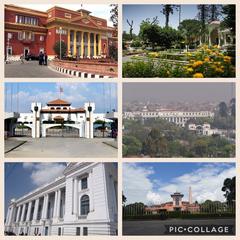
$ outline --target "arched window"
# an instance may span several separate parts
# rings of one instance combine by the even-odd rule
[[[81,215],[87,215],[89,212],[89,196],[87,195],[83,195],[81,198],[80,203],[81,201]]]

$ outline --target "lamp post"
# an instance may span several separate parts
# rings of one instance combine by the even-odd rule
[[[61,37],[62,31],[62,27],[59,28],[60,40],[60,61],[62,57],[61,55],[62,53],[61,44]]]
[[[88,108],[89,116],[89,138],[91,138],[91,119],[90,116],[92,115],[90,115],[92,111],[92,106],[90,105],[90,101],[89,104]]]
[[[35,116],[35,138],[37,138],[37,116],[38,106],[36,105],[34,106]]]
[[[10,33],[8,33],[7,38],[7,47],[6,51],[7,49],[6,58],[6,63],[8,63],[9,57],[9,53],[8,53],[10,41]]]

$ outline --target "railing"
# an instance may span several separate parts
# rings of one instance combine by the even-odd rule
[[[170,218],[202,218],[207,217],[205,218],[218,217],[234,217],[236,208],[235,207],[235,203],[222,203],[210,203],[198,204],[190,206],[186,208],[182,208],[185,210],[178,209],[180,210],[172,210],[172,209],[168,211],[167,208],[159,207],[148,207],[141,204],[132,204],[123,206],[123,219],[162,219],[162,220]]]

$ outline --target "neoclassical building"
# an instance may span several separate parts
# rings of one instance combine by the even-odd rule
[[[210,111],[184,111],[166,110],[152,111],[146,110],[148,109],[144,107],[142,111],[124,112],[122,116],[126,119],[135,119],[139,118],[144,120],[149,119],[162,119],[180,126],[184,127],[187,121],[194,119],[203,118],[212,118],[214,117],[214,113]]]
[[[113,45],[117,48],[117,34],[116,29],[108,26],[107,24],[107,20],[91,15],[91,12],[84,9],[80,9],[75,11],[55,6],[44,12],[21,7],[14,5],[5,5],[5,55],[7,55],[9,59],[18,59],[22,54],[26,56],[30,54],[38,56],[39,52],[46,52],[49,58],[54,58],[56,54],[53,49],[54,44],[58,41],[63,41],[67,46],[67,54],[73,56],[80,58],[97,58],[100,56],[109,56],[109,46]]]
[[[32,138],[37,138],[50,136],[54,135],[56,136],[60,134],[63,136],[72,136],[86,138],[94,138],[94,123],[96,120],[100,120],[111,123],[115,123],[115,127],[117,127],[117,112],[107,113],[95,113],[95,103],[91,102],[85,103],[83,107],[74,107],[68,102],[59,98],[54,100],[50,101],[44,106],[39,102],[33,102],[31,105],[31,112],[27,113],[21,113],[17,114],[5,113],[5,132],[7,132],[9,136],[21,135],[25,135],[32,136]]]
[[[117,193],[118,189],[117,168],[117,163],[96,163],[78,162],[76,163],[69,163],[61,175],[53,181],[17,199],[12,199],[9,205],[5,223],[5,231],[14,233],[17,235],[97,235],[117,235]]]

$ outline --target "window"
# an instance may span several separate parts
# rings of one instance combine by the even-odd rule
[[[65,17],[67,18],[71,18],[71,14],[67,13],[65,13]]]
[[[61,227],[59,227],[58,230],[58,236],[62,235],[61,234]]]
[[[33,25],[38,25],[38,19],[35,17],[24,16],[20,15],[16,15],[15,20],[16,23],[24,24]]]
[[[44,41],[44,36],[40,36],[40,41]]]
[[[83,235],[86,236],[88,235],[88,228],[87,227],[83,227]]]
[[[77,227],[76,230],[76,235],[79,236],[80,236],[80,227]]]
[[[89,196],[87,195],[83,195],[81,198],[80,203],[81,201],[81,215],[87,215],[89,212]]]
[[[88,187],[87,177],[82,179],[81,180],[81,189],[84,190],[82,189],[87,189]]]

